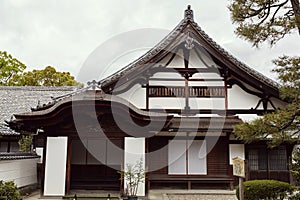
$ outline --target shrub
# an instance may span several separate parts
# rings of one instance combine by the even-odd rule
[[[278,199],[283,200],[288,194],[292,193],[293,189],[293,187],[289,184],[288,183],[274,180],[251,180],[253,181],[248,181],[244,182],[244,194],[245,200],[255,200],[270,199],[268,200]],[[237,186],[236,195],[239,200],[239,189]]]
[[[31,150],[32,140],[31,136],[27,135],[29,136],[22,135],[22,138],[18,141],[19,147],[21,152],[30,152]]]
[[[21,199],[20,194],[17,187],[13,181],[6,182],[2,181],[0,181],[0,199],[3,200],[19,200]]]
[[[300,198],[300,193],[297,193],[292,195],[287,199],[290,200],[299,200]]]
[[[293,152],[292,158],[292,162],[290,164],[290,171],[293,176],[294,180],[296,185],[300,185],[300,148],[295,148]]]

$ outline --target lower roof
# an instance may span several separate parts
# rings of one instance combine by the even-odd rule
[[[0,160],[12,160],[27,159],[40,158],[40,156],[35,153],[18,152],[9,152],[11,153],[4,152],[0,152]]]

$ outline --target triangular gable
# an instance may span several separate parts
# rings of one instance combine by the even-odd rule
[[[187,40],[191,39],[193,43],[189,45],[199,45],[207,52],[222,69],[219,69],[221,74],[227,76],[229,86],[236,84],[248,91],[249,93],[253,93],[262,98],[265,96],[272,96],[277,98],[279,97],[278,84],[274,81],[251,68],[237,59],[210,38],[193,19],[193,12],[189,6],[185,13],[185,17],[166,37],[153,48],[136,60],[112,75],[100,81],[100,84],[103,90],[107,93],[112,93],[113,90],[115,93],[122,92],[138,82],[143,85],[147,79],[153,75],[153,71],[155,72],[156,67],[165,67],[156,63],[158,63],[169,54],[174,51],[175,48],[183,42],[190,42]],[[251,87],[246,87],[243,83]]]

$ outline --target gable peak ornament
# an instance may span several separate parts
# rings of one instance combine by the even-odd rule
[[[191,10],[191,6],[189,4],[186,10],[185,9],[185,13],[184,17],[185,19],[193,21],[193,10]]]
[[[185,40],[185,47],[190,50],[193,49],[194,45],[194,43],[193,45],[194,39],[190,36],[190,32],[188,32],[186,37]]]

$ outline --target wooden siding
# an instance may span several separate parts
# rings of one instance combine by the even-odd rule
[[[228,137],[220,137],[216,144],[213,143],[215,142],[211,140],[207,140],[207,147],[211,146],[209,145],[215,145],[214,146],[212,150],[208,153],[207,160],[208,177],[209,176],[229,176],[230,169],[229,166],[229,160],[228,156],[229,152],[229,142],[227,138]]]
[[[220,137],[215,145],[213,140],[209,139],[206,140],[207,144],[207,149],[209,149],[209,145],[214,145],[214,146],[207,156],[207,175],[199,175],[202,176],[219,177],[223,177],[230,176],[230,170],[228,154],[228,147],[229,143],[227,137]],[[150,173],[148,174],[163,174],[168,175],[168,149],[167,147],[168,141],[172,139],[172,137],[153,137],[148,140],[148,152],[152,152],[159,149],[161,151],[155,154],[155,156],[151,156],[147,158],[148,165]],[[155,169],[158,166],[166,166],[152,172],[151,169]]]

